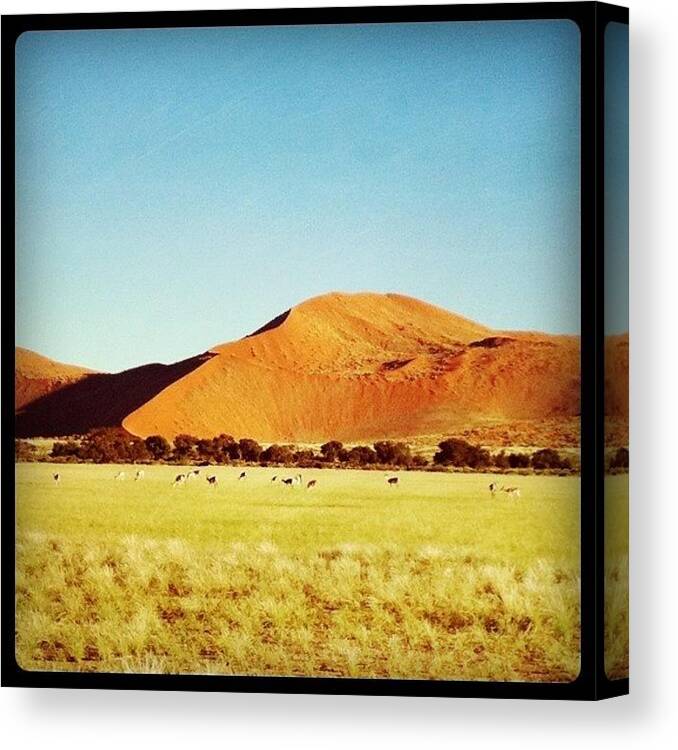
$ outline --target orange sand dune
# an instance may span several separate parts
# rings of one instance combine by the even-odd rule
[[[629,417],[629,333],[607,336],[605,337],[605,392],[606,414],[625,417]]]
[[[68,374],[80,369],[82,373],[71,378],[53,378],[48,389],[16,406],[16,433],[18,437],[57,436],[83,434],[94,428],[105,427],[119,427],[127,415],[147,402],[169,385],[185,376],[212,355],[204,354],[171,365],[149,364],[114,374],[86,371],[81,368],[64,369]],[[15,379],[23,377],[19,369],[20,358],[17,351],[17,367]],[[59,367],[68,368],[57,363],[51,363]]]
[[[136,435],[162,434],[170,439],[181,432],[207,437],[222,433],[268,441],[316,442],[331,439],[348,441],[450,433],[465,424],[578,416],[580,407],[579,337],[537,333],[494,331],[448,311],[399,294],[331,294],[315,297],[283,313],[248,337],[213,347],[211,351],[172,365],[147,365],[116,374],[99,374],[57,363],[24,350],[17,350],[17,432],[23,436],[76,434],[98,426],[122,426]],[[624,418],[628,415],[628,335],[607,340],[607,413]]]
[[[530,333],[502,334],[434,306],[400,295],[334,293],[311,299],[291,309],[249,337],[212,348],[214,357],[172,384],[125,418],[122,425],[132,433],[144,436],[156,433],[171,437],[182,431],[205,437],[224,432],[265,441],[317,441],[334,438],[346,441],[444,432],[473,419],[525,419],[579,414],[579,338]]]
[[[93,371],[86,368],[60,363],[24,348],[17,347],[15,351],[15,409],[20,409],[39,398],[70,383],[74,383]]]

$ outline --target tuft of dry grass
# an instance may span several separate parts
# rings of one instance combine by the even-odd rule
[[[629,676],[629,485],[629,473],[605,477],[605,606],[604,625],[605,629],[604,648],[605,672],[610,679],[619,679]]]
[[[70,466],[59,487],[49,485],[49,466],[31,464],[18,467],[18,520],[16,557],[17,659],[24,669],[114,672],[246,674],[529,681],[570,681],[579,673],[579,484],[575,477],[523,477],[521,501],[491,499],[486,489],[491,477],[407,472],[398,490],[386,487],[383,478],[372,472],[317,472],[319,483],[314,493],[270,486],[270,471],[253,469],[247,482],[237,482],[234,470],[220,469],[219,491],[199,484],[171,491],[172,467],[150,467],[145,483],[111,482],[115,467]]]

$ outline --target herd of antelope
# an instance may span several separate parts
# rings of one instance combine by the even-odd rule
[[[509,497],[517,498],[521,496],[520,489],[516,486],[508,486],[500,485],[496,482],[492,482],[488,487],[491,497],[495,498],[498,493],[504,493]],[[173,488],[183,485],[192,480],[199,479],[201,474],[201,469],[193,469],[193,470],[177,474],[172,483]],[[303,476],[299,473],[291,477],[279,477],[276,473],[269,482],[274,483],[278,482],[286,487],[303,486]],[[386,474],[385,478],[388,486],[395,487],[399,486],[400,477]],[[205,478],[208,485],[215,488],[219,482],[216,474],[206,474]],[[127,477],[126,472],[121,470],[114,475],[114,481],[124,481]],[[318,485],[318,479],[312,479],[306,482],[306,490],[311,490]],[[145,475],[144,469],[139,469],[134,476],[134,481],[144,480]],[[55,484],[59,484],[61,480],[61,473],[54,473],[52,477]],[[248,476],[247,471],[243,471],[239,474],[238,481],[246,480]]]

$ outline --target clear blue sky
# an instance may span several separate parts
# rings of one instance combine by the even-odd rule
[[[605,333],[612,334],[627,332],[629,328],[629,154],[628,148],[629,136],[629,28],[627,24],[610,23],[605,32],[605,205]]]
[[[579,32],[574,23],[561,21],[33,33],[22,35],[17,46],[17,343],[61,360],[112,371],[151,361],[171,362],[248,333],[297,302],[328,291],[397,291],[429,301],[494,327],[569,332],[579,331]]]

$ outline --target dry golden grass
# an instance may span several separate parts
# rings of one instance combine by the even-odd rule
[[[629,528],[629,474],[605,476],[605,648],[604,654],[606,675],[611,679],[617,679],[629,676],[629,580],[628,576]]]
[[[479,444],[492,450],[534,450],[545,447],[574,452],[577,456],[580,443],[580,417],[559,417],[532,419],[487,419],[483,420],[475,419],[471,422],[460,422],[453,430],[454,436],[462,438],[474,444]],[[408,440],[413,446],[422,448],[424,455],[433,455],[439,442],[447,438],[448,434],[435,435],[414,437]]]
[[[246,482],[237,482],[235,469],[217,469],[221,484],[216,490],[196,482],[172,491],[173,467],[147,467],[145,482],[112,482],[117,467],[63,466],[60,486],[50,484],[50,465],[32,464],[17,467],[17,659],[24,669],[418,678],[480,680],[569,681],[579,672],[579,483],[576,477],[520,477],[521,500],[491,499],[487,491],[490,475],[402,474],[399,488],[389,488],[377,472],[328,471],[306,472],[319,483],[312,492],[270,484],[271,470],[252,469]]]

